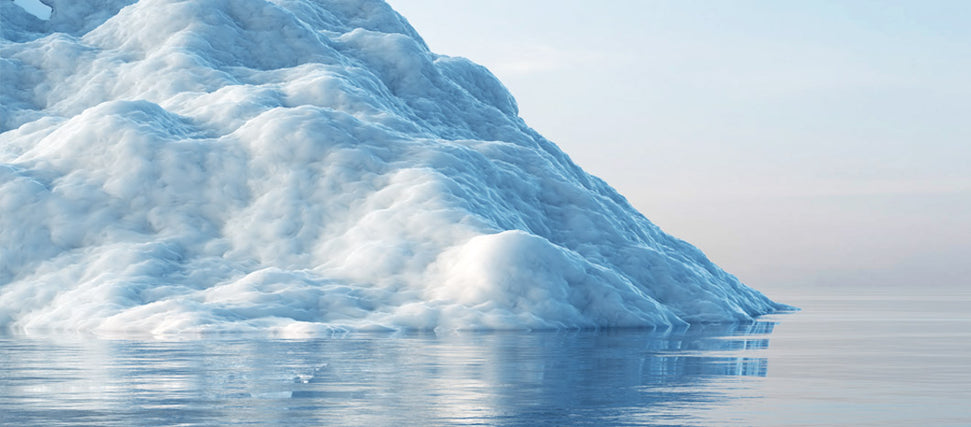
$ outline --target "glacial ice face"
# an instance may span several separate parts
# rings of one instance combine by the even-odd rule
[[[490,72],[466,59],[434,55],[403,17],[378,0],[42,0],[54,9],[48,21],[37,19],[10,2],[1,2],[0,94],[0,328],[19,331],[78,330],[98,333],[137,332],[158,334],[257,330],[297,336],[338,330],[555,328],[682,325],[686,323],[740,321],[783,308],[712,264],[698,249],[657,229],[606,183],[582,171],[557,147],[524,124],[512,96]]]

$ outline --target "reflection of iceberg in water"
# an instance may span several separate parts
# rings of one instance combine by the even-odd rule
[[[614,424],[662,422],[679,408],[701,408],[731,404],[737,395],[721,386],[728,380],[736,392],[767,372],[767,360],[759,354],[767,348],[773,324],[764,322],[747,325],[716,325],[664,332],[637,329],[548,333],[465,333],[445,336],[356,334],[341,338],[294,341],[237,339],[165,342],[83,340],[76,337],[54,341],[0,338],[0,366],[6,374],[2,381],[7,392],[0,394],[0,422],[7,424],[45,424],[68,418],[99,425],[122,425],[134,422],[223,424],[242,423],[303,425],[318,424],[379,425],[477,423],[495,424],[574,423]]]
[[[763,350],[768,348],[769,343],[768,336],[774,328],[774,323],[764,322],[745,325],[720,325],[703,332],[709,336],[724,336],[722,338],[691,341],[692,346],[675,349],[686,354],[670,357],[666,362],[680,364],[681,368],[690,371],[682,373],[682,376],[691,375],[703,376],[710,375],[733,376],[756,376],[765,377],[767,370],[767,360],[761,357],[740,356],[734,353],[747,350]],[[678,359],[691,359],[698,358],[704,359],[703,363],[694,363],[689,360],[682,362]],[[714,356],[711,352],[732,353],[736,355]]]

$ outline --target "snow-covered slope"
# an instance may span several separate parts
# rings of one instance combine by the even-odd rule
[[[314,334],[340,329],[439,329],[548,328],[679,325],[688,322],[742,321],[783,308],[712,264],[698,249],[659,230],[602,181],[582,171],[566,155],[519,119],[515,100],[492,74],[469,60],[433,54],[406,21],[381,0],[43,0],[54,9],[49,21],[37,19],[9,1],[1,1],[0,99],[0,328],[18,330],[138,331],[153,334],[255,329],[288,334]]]

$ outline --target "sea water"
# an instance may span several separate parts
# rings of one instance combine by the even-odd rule
[[[286,340],[255,336],[226,336],[172,340],[142,339],[103,339],[81,335],[0,336],[0,425],[469,425],[948,425],[971,425],[971,368],[971,319],[968,296],[928,297],[870,295],[797,298],[804,311],[766,317],[754,324],[695,327],[675,331],[628,330],[377,334],[360,333],[305,340]]]

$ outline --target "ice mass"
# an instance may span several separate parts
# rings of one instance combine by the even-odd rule
[[[45,21],[7,0],[0,3],[0,330],[172,334],[251,330],[294,337],[357,330],[426,330],[668,327],[707,322],[742,322],[788,307],[772,301],[713,264],[696,247],[662,232],[605,182],[584,172],[562,151],[519,119],[516,101],[490,71],[466,59],[434,54],[404,18],[381,0],[41,0],[53,9]]]

